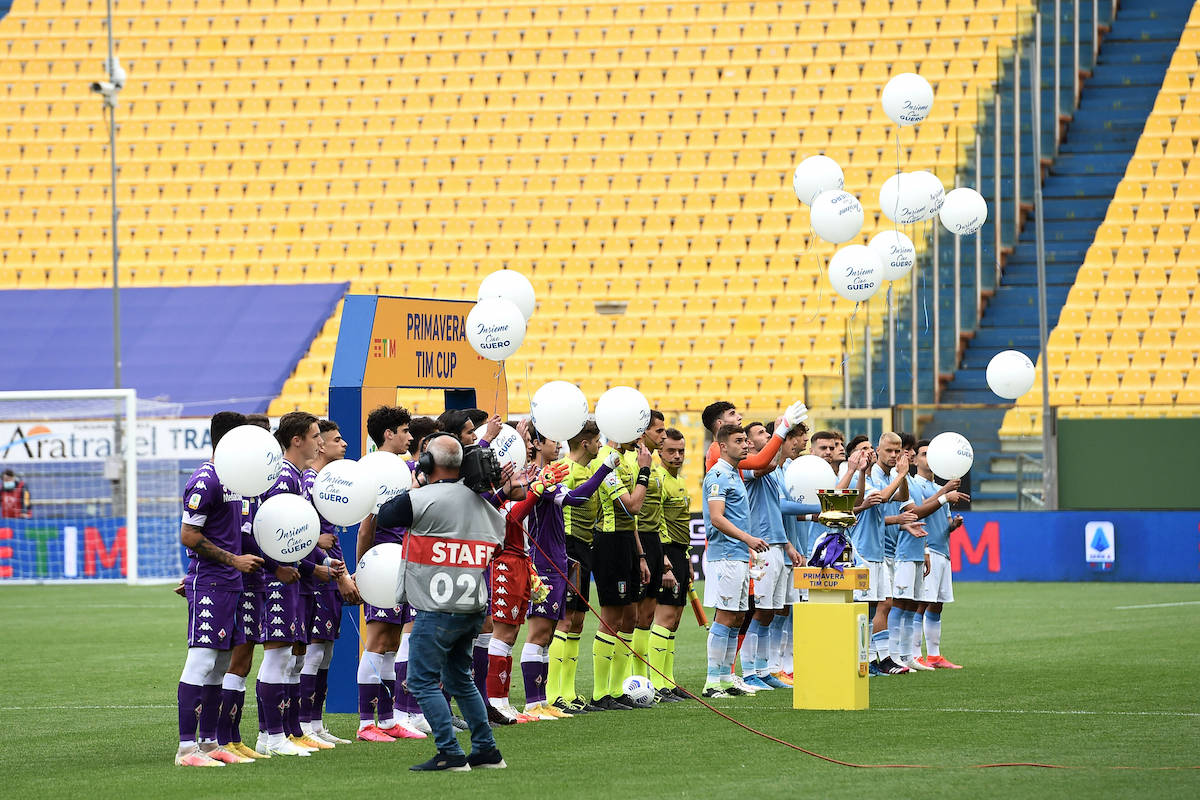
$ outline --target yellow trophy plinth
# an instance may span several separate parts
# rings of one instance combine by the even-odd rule
[[[830,710],[856,710],[869,708],[869,646],[871,630],[867,603],[853,601],[853,592],[869,589],[868,569],[853,567],[851,555],[847,552],[835,562],[842,571],[829,567],[803,567],[794,570],[794,586],[808,591],[808,602],[793,605],[794,686],[793,691],[793,707],[797,709]],[[858,494],[857,490],[820,490],[819,495],[823,511],[819,518],[836,536],[854,524],[853,506]]]

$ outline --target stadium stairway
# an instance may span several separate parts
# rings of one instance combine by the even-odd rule
[[[1070,122],[1056,158],[1044,172],[1043,187],[1049,327],[1053,328],[1072,284],[1136,146],[1192,7],[1192,0],[1149,0],[1122,4],[1100,48],[1097,66],[1082,88],[1079,107]],[[993,354],[1003,349],[1018,349],[1035,359],[1039,355],[1035,232],[1031,213],[1004,268],[1002,278],[941,397],[940,403],[994,403],[997,399],[986,386],[985,369]],[[998,433],[1005,411],[1001,409],[982,411],[939,410],[921,432],[926,436],[947,430],[957,430],[973,442],[976,463],[972,473],[974,506],[980,510],[1016,507],[1016,451],[1027,446],[1040,452],[1040,440],[1002,445]],[[1053,3],[1042,2],[1043,13],[1052,21]]]

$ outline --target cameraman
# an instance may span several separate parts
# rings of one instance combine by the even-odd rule
[[[429,761],[410,767],[415,771],[451,770],[455,771],[506,766],[493,738],[484,703],[470,676],[473,641],[483,622],[488,589],[482,573],[504,538],[505,518],[476,492],[481,475],[463,475],[464,450],[456,436],[441,432],[430,437],[418,466],[428,477],[428,484],[399,495],[381,506],[377,521],[384,528],[408,528],[405,544],[402,596],[417,612],[410,636],[408,684],[434,734],[438,752]],[[472,753],[466,756],[455,737],[450,710],[439,684],[456,699],[471,731]]]

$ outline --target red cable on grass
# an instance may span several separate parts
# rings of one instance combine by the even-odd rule
[[[632,655],[661,677],[665,681],[671,683],[701,705],[718,716],[755,735],[817,759],[840,766],[862,769],[954,769],[948,766],[913,764],[863,764],[846,761],[818,753],[751,727],[716,708],[677,684],[643,658],[605,622],[601,616],[566,575],[532,537],[527,537],[568,586],[598,620],[601,626],[630,651]],[[973,769],[983,769],[1021,767],[1064,770],[1097,768],[1091,767],[1037,763],[1032,762],[1013,762],[966,765],[960,768]],[[1200,766],[1169,766],[1151,767],[1129,766],[1107,766],[1098,768],[1142,771],[1157,770],[1200,770]],[[532,513],[536,515],[536,504]]]

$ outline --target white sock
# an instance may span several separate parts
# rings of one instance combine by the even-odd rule
[[[793,646],[793,628],[790,616],[787,624],[785,625],[781,643],[780,656],[780,666],[783,672],[790,674],[793,672],[794,663]]]
[[[332,648],[332,642],[320,642],[307,645],[307,650],[304,656],[301,671],[303,675],[315,676],[325,662],[327,652],[331,654]]]
[[[542,661],[542,648],[530,642],[525,642],[522,648],[520,659],[520,663],[533,663]]]
[[[243,692],[244,692],[246,687],[246,678],[232,673],[226,673],[223,678],[222,683],[222,689]]]
[[[257,676],[257,680],[266,683],[279,685],[286,683],[285,674],[289,660],[291,656],[291,652],[285,648],[275,648],[264,651]]]
[[[755,668],[759,638],[758,633],[758,626],[754,626],[753,621],[743,640],[741,652],[741,658],[742,674],[743,678],[753,677],[757,674]]]
[[[927,652],[930,657],[936,657],[940,655],[941,613],[936,613],[928,611],[924,614],[924,633]]]
[[[739,628],[729,627],[726,640],[726,650],[721,664],[723,679],[728,680],[737,656],[737,651]]]
[[[910,625],[911,649],[911,654],[913,659],[917,659],[921,657],[922,621],[922,615],[915,612],[911,612]]]

